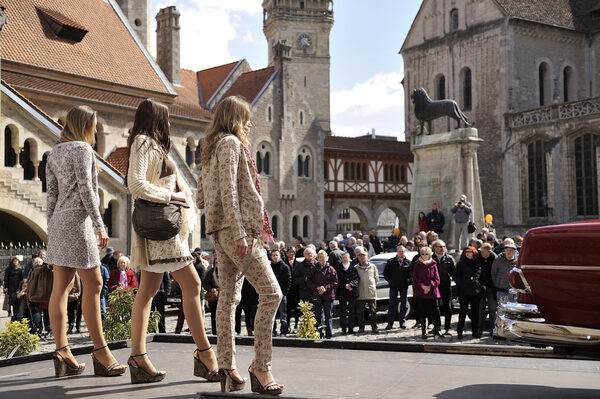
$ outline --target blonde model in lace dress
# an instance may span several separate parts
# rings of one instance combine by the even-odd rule
[[[130,367],[132,383],[153,382],[161,381],[167,373],[155,370],[146,353],[146,332],[152,300],[161,284],[164,272],[169,272],[181,287],[184,314],[197,348],[194,354],[194,375],[202,377],[210,381],[219,381],[217,362],[205,332],[202,310],[200,302],[201,281],[194,267],[188,245],[188,237],[193,228],[195,213],[192,209],[182,209],[183,222],[179,234],[169,240],[155,241],[143,238],[132,229],[131,265],[136,270],[141,270],[140,284],[132,310],[132,344],[131,355],[128,361]],[[172,200],[193,203],[189,187],[168,155],[170,146],[168,110],[166,106],[151,100],[145,100],[138,106],[132,131],[128,140],[129,162],[126,183],[134,201],[138,198],[153,202],[167,204]]]
[[[102,287],[102,278],[100,273],[98,247],[104,248],[108,245],[109,239],[105,231],[98,205],[97,174],[95,156],[91,146],[96,128],[96,112],[87,106],[76,106],[68,112],[59,143],[55,145],[49,155],[46,169],[47,189],[48,246],[46,262],[53,266],[53,283],[52,292],[49,302],[49,314],[56,346],[54,357],[55,373],[56,377],[82,374],[85,365],[77,363],[69,348],[66,327],[67,303],[68,295],[73,285],[76,269],[85,288],[82,295],[82,310],[86,325],[95,348],[91,355],[94,365],[94,374],[104,376],[114,376],[124,374],[126,366],[118,364],[110,351],[103,336],[100,307],[100,294]]]

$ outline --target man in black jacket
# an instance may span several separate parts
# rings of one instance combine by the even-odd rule
[[[432,211],[426,215],[427,226],[430,231],[433,231],[439,234],[443,234],[443,228],[445,224],[445,218],[443,213],[439,211],[437,203],[432,203]]]
[[[405,320],[407,309],[407,291],[412,279],[412,270],[410,262],[405,257],[405,246],[399,245],[396,250],[397,256],[388,260],[383,272],[385,280],[389,283],[389,301],[386,330],[392,329],[394,322],[398,316],[398,294],[400,294],[400,313],[399,318],[400,324],[400,328],[406,328],[405,324]]]
[[[280,335],[285,337],[288,333],[287,306],[287,298],[286,296],[291,286],[292,278],[290,267],[281,259],[281,254],[279,250],[273,250],[271,253],[271,265],[276,278],[280,286],[283,296],[278,309],[278,315],[280,319]],[[274,321],[273,331],[273,335],[277,335],[276,330],[276,324]]]
[[[313,298],[312,295],[308,289],[306,284],[306,280],[311,268],[315,265],[316,252],[311,247],[307,247],[304,251],[304,255],[305,259],[301,262],[295,262],[294,270],[292,277],[292,284],[297,286],[298,292],[298,297],[299,301],[312,301]]]
[[[337,271],[342,262],[342,256],[344,252],[338,248],[338,244],[337,241],[333,240],[331,241],[330,241],[328,245],[330,250],[328,259],[330,266],[335,267],[333,268]]]
[[[443,314],[445,319],[444,323],[445,327],[445,331],[444,335],[451,336],[451,326],[452,310],[451,303],[452,299],[451,292],[451,282],[454,277],[456,269],[455,259],[446,252],[446,243],[439,239],[433,242],[434,258],[437,264],[440,279],[440,283],[438,288],[440,293],[439,305],[440,309],[440,314]]]

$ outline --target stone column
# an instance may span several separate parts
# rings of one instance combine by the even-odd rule
[[[34,174],[33,181],[40,181],[39,176],[39,162],[35,162],[33,163],[34,169]]]
[[[23,147],[22,147],[16,146],[18,147],[13,147],[14,152],[15,150],[16,156],[16,162],[14,167],[17,168],[22,168],[21,162],[20,159],[20,154]]]
[[[477,163],[477,149],[482,141],[478,136],[477,128],[462,128],[439,134],[416,136],[411,149],[414,155],[413,174],[413,179],[409,217],[409,231],[415,231],[418,227],[417,216],[420,211],[429,212],[432,203],[436,202],[446,218],[446,223],[442,237],[451,246],[456,246],[454,238],[454,216],[451,212],[451,208],[458,200],[461,194],[466,194],[473,207],[472,219],[479,230],[483,227],[483,208],[479,174]]]

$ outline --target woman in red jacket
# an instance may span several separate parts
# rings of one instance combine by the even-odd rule
[[[118,268],[111,271],[108,283],[109,292],[111,292],[118,288],[122,289],[137,288],[137,282],[134,271],[129,268],[130,261],[128,257],[123,256],[118,259],[117,264]]]
[[[420,258],[416,261],[413,272],[413,295],[420,321],[422,332],[422,337],[426,339],[426,325],[425,318],[433,321],[434,325],[434,336],[440,336],[439,329],[440,318],[438,304],[438,299],[440,295],[438,287],[440,283],[440,279],[437,267],[436,261],[432,259],[432,248],[425,246],[419,249]]]

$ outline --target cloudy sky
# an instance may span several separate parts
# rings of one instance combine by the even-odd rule
[[[378,134],[404,138],[403,93],[400,82],[403,76],[402,59],[398,52],[420,5],[421,0],[339,0],[334,2],[335,21],[331,36],[331,107],[332,129],[337,136],[355,136],[364,134],[374,127]],[[255,70],[267,66],[267,45],[262,29],[262,0],[151,0],[153,17],[165,5],[175,5],[181,12],[181,66],[188,69],[199,70],[245,58]],[[152,17],[152,44],[155,48],[155,21]]]

